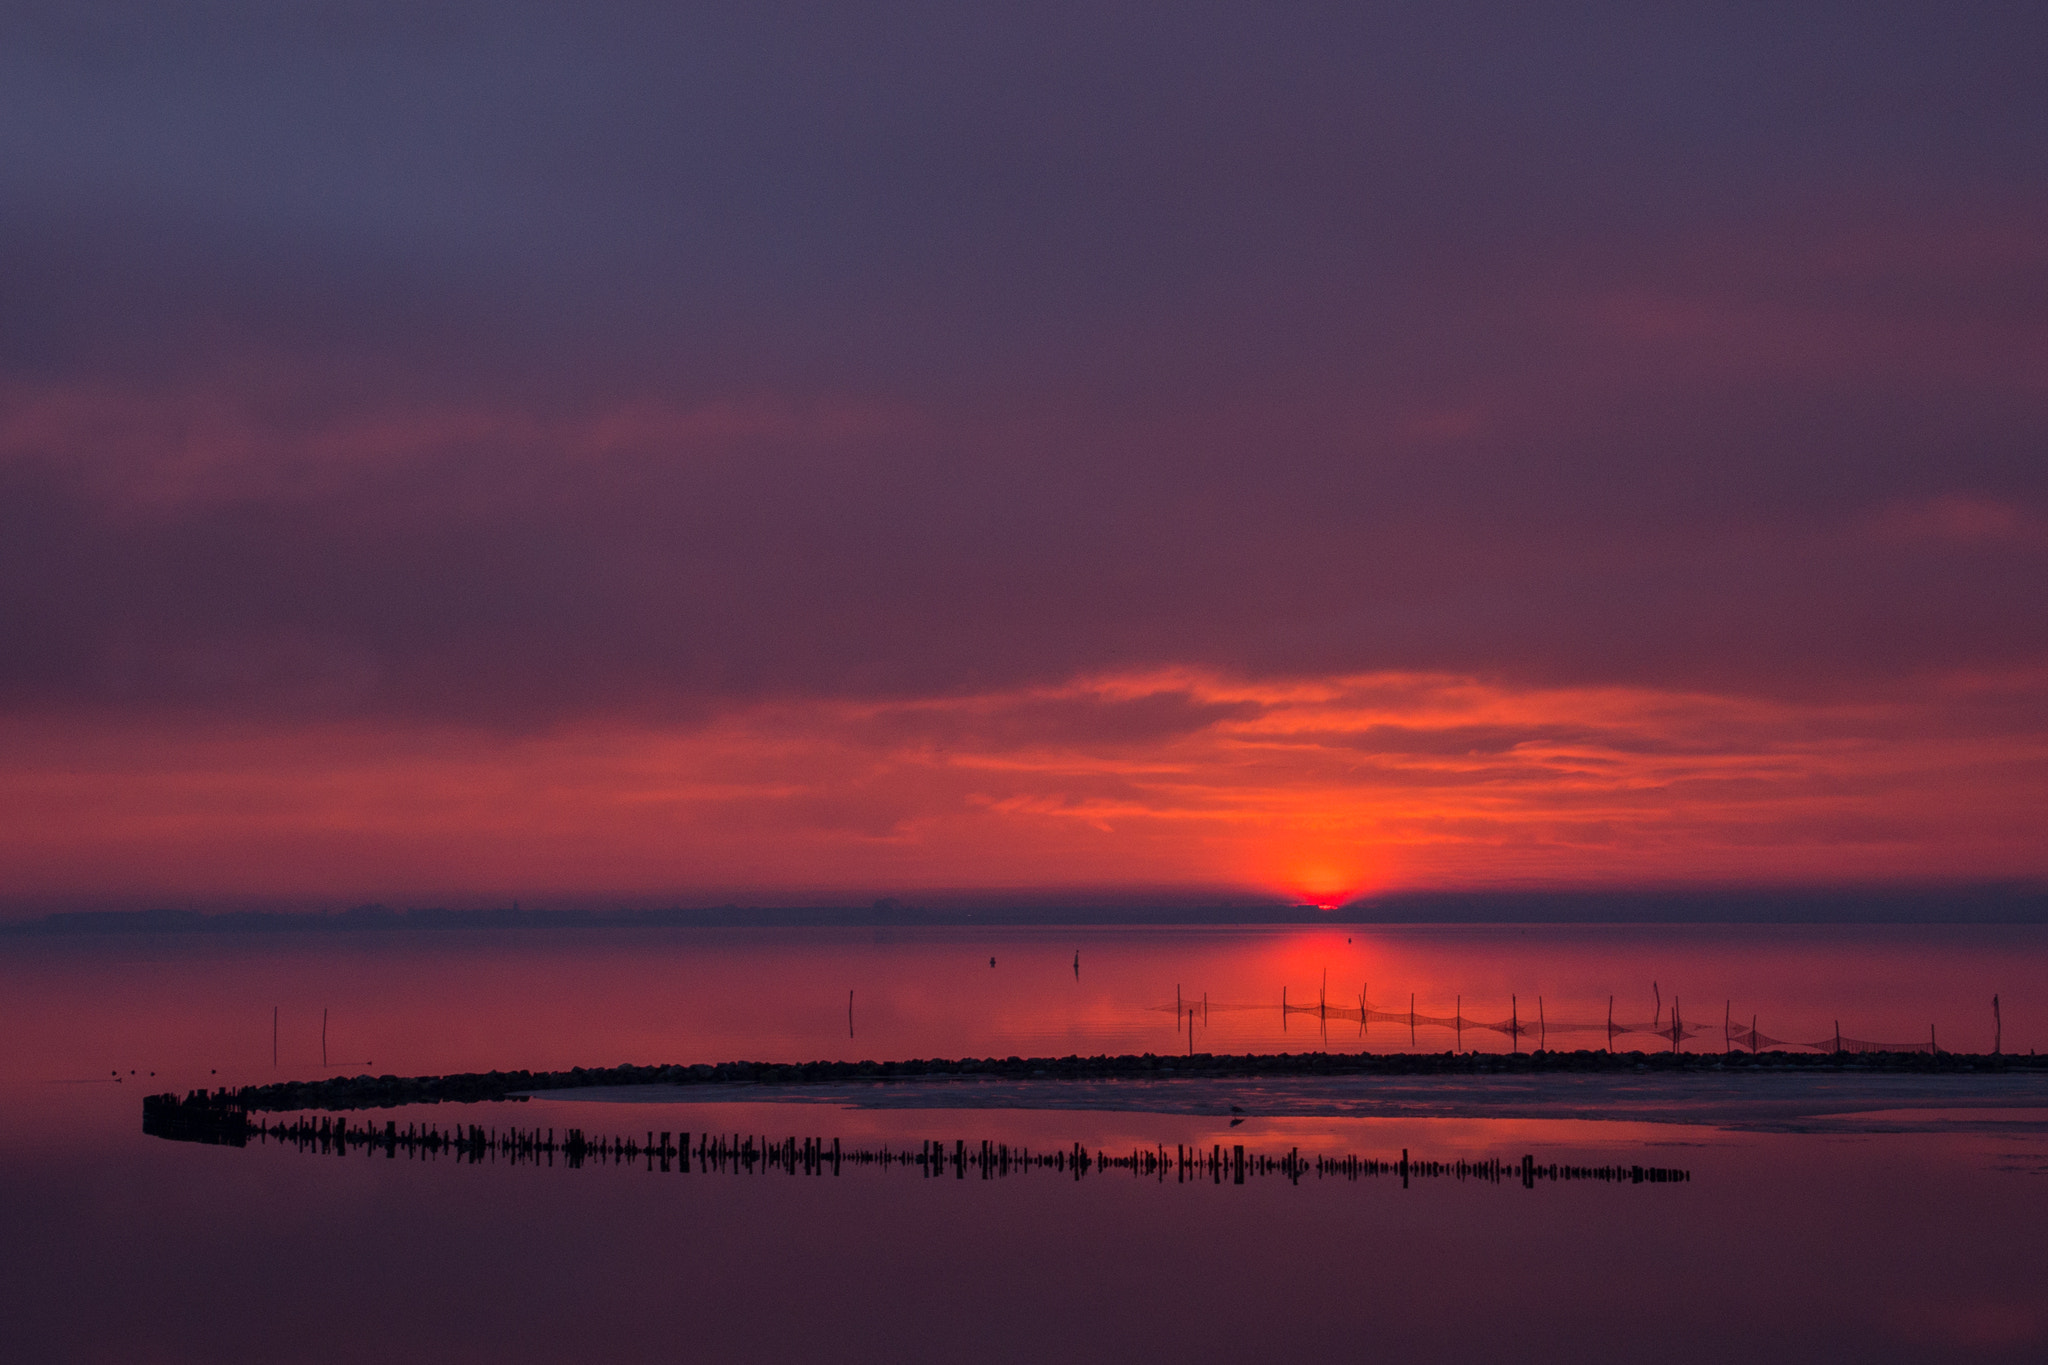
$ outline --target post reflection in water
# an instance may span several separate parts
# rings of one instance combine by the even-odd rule
[[[2041,929],[1350,929],[1324,929],[382,934],[18,940],[0,947],[0,1217],[10,1353],[26,1360],[557,1360],[1214,1362],[1391,1354],[1414,1361],[1619,1359],[1652,1342],[1659,1360],[2037,1361],[2048,1352],[2038,1230],[2048,1215],[2048,1111],[2027,1075],[1972,1071],[1953,1108],[1935,1107],[1972,1053],[2040,1047],[2048,942]],[[807,1104],[741,1084],[655,1100],[554,1090],[517,1102],[245,1113],[240,1130],[158,1112],[139,1126],[142,1095],[320,1079],[321,1010],[331,1058],[370,1058],[393,1076],[668,1063],[1151,1054],[1180,1068],[1174,1080],[957,1077],[938,1087],[811,1087]],[[1198,1051],[1416,1053],[1416,1073],[1207,1082],[1178,1059]],[[1857,1054],[1716,1067],[1728,1037],[1866,1038],[1940,1046],[1888,1069]],[[1678,1027],[1614,1039],[1663,1061],[1605,1060],[1596,1076],[1532,1075],[1531,1044],[1600,1047],[1613,994],[1615,1023]],[[1442,1058],[1460,1025],[1477,1058]]]
[[[1199,1051],[1525,1049],[1539,1038],[1549,1046],[1701,1049],[1842,1046],[2017,1053],[2048,1044],[2048,935],[2032,926],[1914,927],[1633,926],[1352,928],[1351,934],[1313,927],[1185,929],[508,931],[130,936],[14,941],[0,953],[0,1027],[34,1048],[0,1060],[0,1073],[88,1077],[155,1069],[163,1086],[254,1083],[313,1072],[321,1063],[321,1012],[329,1010],[328,1053],[401,1075],[643,1062],[1187,1052],[1189,1018],[1172,1004],[1177,986],[1199,1032]],[[1542,996],[1542,1021],[1519,1016],[1512,1002]]]

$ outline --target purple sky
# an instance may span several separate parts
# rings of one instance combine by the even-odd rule
[[[2048,121],[2048,15],[2037,6],[1572,7],[1308,6],[748,7],[744,14],[607,6],[126,6],[12,4],[0,20],[0,706],[0,807],[38,813],[61,781],[73,804],[0,847],[17,893],[314,891],[230,866],[290,867],[313,839],[333,895],[482,886],[495,826],[446,806],[400,857],[311,812],[288,830],[263,825],[262,798],[335,733],[383,754],[360,802],[494,768],[488,787],[638,733],[708,792],[707,751],[785,755],[748,771],[799,803],[750,817],[758,861],[720,864],[701,803],[636,833],[635,888],[775,887],[777,839],[806,870],[786,884],[859,891],[967,883],[994,849],[1005,882],[1122,882],[1117,862],[1000,822],[945,835],[963,812],[1089,809],[1148,880],[1308,885],[1273,862],[1330,862],[1327,882],[1890,875],[1960,877],[2048,873],[2040,815],[1960,852],[1942,811],[2011,808],[2048,772]],[[1518,862],[1440,803],[1429,855],[1396,856],[1379,779],[1293,775],[1286,810],[1250,797],[1239,726],[1304,685],[1351,697],[1365,676],[1494,702],[1352,716],[1350,752],[1552,755],[1592,693],[1633,698],[1586,722],[1695,733],[1715,706],[1775,719],[1740,745],[1754,781],[1802,784],[1774,851],[1751,862],[1665,772],[1655,850],[1621,858],[1592,834]],[[807,747],[865,706],[973,716],[979,766],[1060,770],[1025,794],[931,776],[958,716],[847,773]],[[1258,807],[1258,851],[1211,859],[1153,833],[1128,764],[1199,772],[1213,809]],[[246,746],[237,798],[195,832],[192,745],[230,728]],[[505,886],[606,886],[604,867],[544,858]],[[1843,751],[1932,754],[1879,793]],[[1073,777],[1076,765],[1126,782],[1115,800]]]

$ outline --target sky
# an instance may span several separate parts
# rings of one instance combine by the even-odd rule
[[[1427,888],[1917,884],[2048,879],[2048,87],[2039,5],[965,5],[15,4],[0,23],[0,907],[145,903],[809,899],[1198,887],[1318,900]]]

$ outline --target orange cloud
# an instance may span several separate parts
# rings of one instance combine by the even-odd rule
[[[1245,887],[1333,902],[1365,890],[1414,886],[2031,876],[2048,872],[2048,824],[2037,795],[2048,783],[2048,749],[2033,677],[1935,679],[1880,697],[1802,702],[1624,688],[1529,688],[1445,675],[1388,674],[1261,683],[1165,670],[1080,680],[1059,687],[904,701],[789,700],[734,709],[702,724],[661,728],[602,725],[519,738],[454,728],[292,727],[8,722],[0,787],[0,863],[15,894],[101,891],[329,896],[536,892],[866,894],[914,888],[1209,885]]]

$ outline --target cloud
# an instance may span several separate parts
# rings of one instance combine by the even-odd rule
[[[2048,774],[2048,729],[2039,678],[1933,680],[1848,702],[1801,704],[1630,689],[1518,689],[1444,674],[1294,680],[1285,686],[1185,673],[1092,677],[1053,687],[905,704],[785,699],[663,728],[591,724],[515,739],[474,729],[235,723],[190,727],[10,723],[0,799],[15,897],[92,891],[209,896],[635,895],[696,897],[733,890],[825,899],[937,888],[1200,885],[1298,894],[1414,886],[1793,881],[1974,878],[2048,875],[2039,805],[2028,797]],[[1390,750],[1374,736],[1438,737]]]
[[[1784,828],[1891,831],[1900,866],[1941,862],[1875,774],[1822,749],[1885,732],[1902,753],[2032,726],[2025,696],[1958,692],[1954,679],[2036,677],[2047,664],[2048,257],[2039,243],[2048,110],[2026,58],[2048,35],[2033,12],[1848,24],[1821,12],[1534,19],[1510,6],[1461,20],[1384,10],[988,12],[641,12],[502,4],[483,11],[136,14],[29,5],[0,24],[0,723],[21,734],[126,735],[167,764],[136,779],[170,810],[186,734],[237,734],[243,764],[310,762],[294,732],[363,756],[336,790],[396,790],[409,746],[463,753],[417,774],[445,816],[442,861],[401,827],[376,836],[399,883],[486,876],[500,820],[451,786],[465,773],[494,794],[531,771],[635,812],[612,857],[536,851],[532,875],[663,884],[825,871],[773,853],[773,831],[840,849],[880,881],[1000,867],[1016,877],[1268,876],[1254,823],[1310,860],[1320,839],[1386,849],[1390,877],[1619,875],[1623,847],[1649,872],[1723,868],[1721,849],[1773,849],[1771,784],[1788,780],[1816,805]],[[670,752],[701,800],[554,746],[570,735]],[[654,810],[731,832],[670,867]],[[2004,769],[1948,747],[1944,770],[2006,793]],[[333,848],[380,824],[369,804],[336,809]],[[0,760],[0,781],[53,782],[50,759]],[[1855,708],[1910,694],[1905,731]],[[242,836],[214,822],[210,857],[238,858]],[[206,883],[200,848],[158,851]],[[90,858],[86,824],[52,842]]]
[[[2048,526],[2039,515],[2013,503],[1961,494],[1947,494],[1925,500],[1894,504],[1869,519],[1869,533],[1878,540],[1899,545],[1934,543],[1964,547],[2010,545],[2041,541]]]

